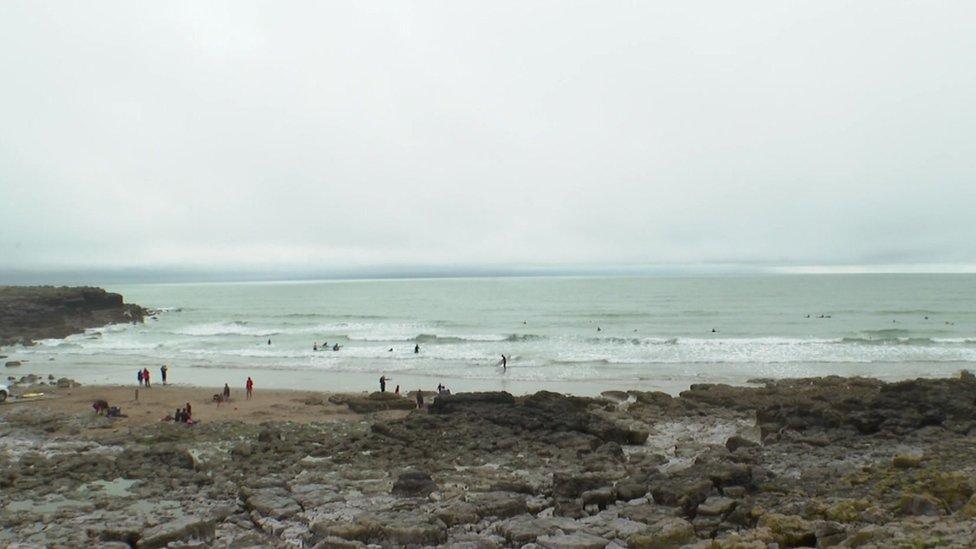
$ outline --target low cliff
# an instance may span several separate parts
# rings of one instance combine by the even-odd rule
[[[29,344],[36,340],[50,338],[61,338],[93,328],[115,323],[129,323],[142,322],[148,311],[137,305],[124,303],[122,295],[107,292],[103,289],[92,287],[16,286],[0,286],[0,346],[18,343]]]

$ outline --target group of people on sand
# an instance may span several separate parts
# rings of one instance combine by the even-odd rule
[[[192,406],[188,401],[184,408],[177,409],[173,416],[168,416],[162,420],[167,421],[172,421],[193,426],[194,422],[192,415]]]
[[[171,415],[167,415],[161,419],[166,422],[172,421],[189,425],[195,424],[192,414],[192,405],[187,401],[185,407],[179,408]],[[223,403],[229,402],[231,393],[229,384],[225,383],[222,393],[213,394],[212,400],[216,403],[218,407]],[[253,379],[249,376],[246,381],[245,385],[246,399],[250,400],[253,395],[254,384]],[[93,404],[96,413],[100,413],[104,410],[109,410],[109,415],[111,415],[111,411],[108,406],[107,402],[103,400],[97,400]],[[140,375],[140,382],[145,381]]]
[[[147,367],[137,371],[137,381],[140,387],[151,388],[150,379],[150,373]]]
[[[145,367],[137,371],[137,381],[140,387],[151,388],[150,373],[149,369]],[[168,366],[164,364],[160,368],[161,378],[163,385],[167,385]]]

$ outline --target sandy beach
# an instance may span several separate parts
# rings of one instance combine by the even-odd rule
[[[329,393],[278,389],[268,390],[256,389],[252,400],[245,399],[244,390],[233,391],[230,401],[219,406],[212,401],[212,395],[222,392],[222,388],[213,388],[157,384],[148,389],[122,386],[85,386],[66,389],[52,388],[32,389],[32,393],[43,392],[43,397],[10,400],[9,406],[41,413],[54,413],[79,414],[92,412],[92,402],[102,398],[112,406],[119,406],[127,417],[117,419],[118,425],[142,425],[159,422],[163,418],[190,403],[195,422],[238,421],[253,424],[270,421],[315,422],[359,419],[359,415],[351,412],[348,407],[333,404],[328,401]]]

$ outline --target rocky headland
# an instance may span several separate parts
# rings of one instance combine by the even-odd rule
[[[37,340],[49,338],[60,338],[92,328],[100,327],[108,324],[142,322],[148,311],[137,305],[124,303],[121,295],[93,287],[13,286],[0,286],[0,346],[19,344],[29,345]]]
[[[974,480],[976,469],[976,379],[965,373],[958,379],[922,379],[889,384],[872,379],[835,377],[767,382],[762,388],[696,384],[676,397],[657,392],[607,391],[602,398],[580,398],[545,392],[518,397],[505,393],[468,393],[436,398],[427,411],[412,410],[411,400],[387,394],[305,396],[295,402],[323,421],[205,421],[195,426],[108,418],[85,412],[20,404],[0,406],[0,543],[120,547],[319,547],[404,546],[593,548],[614,547],[672,548],[863,547],[971,547],[976,535]],[[205,416],[206,404],[194,402],[195,415]]]

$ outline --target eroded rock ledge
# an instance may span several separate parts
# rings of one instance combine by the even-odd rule
[[[89,329],[115,323],[142,322],[148,311],[137,305],[124,303],[121,295],[93,287],[13,286],[0,286],[0,346],[20,343],[27,345],[39,339],[60,338]]]
[[[165,423],[138,427],[92,415],[40,415],[26,407],[5,407],[0,425],[0,544],[13,541],[70,546],[125,544],[140,547],[315,547],[406,546],[591,548],[608,547],[700,548],[969,546],[976,537],[976,452],[976,380],[968,374],[956,379],[915,380],[896,383],[836,377],[772,382],[757,388],[697,384],[677,397],[651,392],[611,392],[604,398],[577,398],[546,392],[520,397],[502,393],[471,393],[436,399],[429,412],[395,410],[388,397],[337,397],[350,406],[384,404],[360,421],[309,423],[203,423],[192,428]]]

